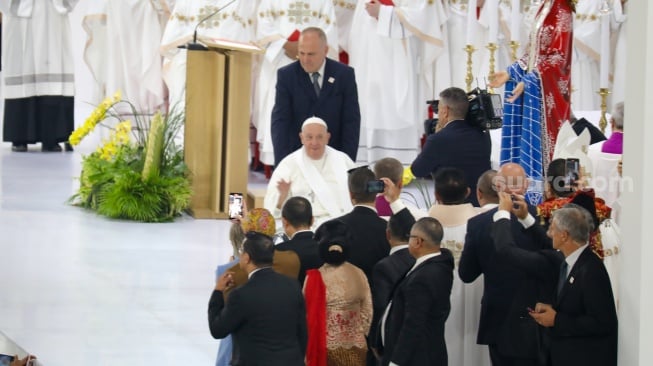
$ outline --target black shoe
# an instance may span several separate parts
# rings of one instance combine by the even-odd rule
[[[64,148],[66,152],[70,152],[74,151],[74,150],[71,144],[67,142],[64,144]]]
[[[42,152],[59,152],[63,151],[61,146],[57,143],[57,144],[47,146],[45,145],[42,146]]]
[[[26,152],[28,151],[27,146],[26,144],[12,144],[12,151],[17,152]]]

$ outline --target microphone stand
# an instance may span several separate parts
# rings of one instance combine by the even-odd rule
[[[187,50],[204,51],[208,50],[208,47],[198,42],[197,41],[197,31],[199,26],[207,20],[211,18],[220,12],[227,7],[234,3],[237,0],[233,0],[228,3],[210,14],[202,19],[198,22],[194,29],[192,42],[186,43],[188,44],[178,46],[178,48],[187,49]]]

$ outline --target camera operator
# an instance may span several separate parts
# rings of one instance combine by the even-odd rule
[[[441,167],[449,167],[461,169],[465,174],[466,181],[470,183],[472,192],[476,190],[476,183],[481,175],[491,168],[490,158],[491,154],[491,140],[489,134],[481,129],[466,122],[465,117],[469,108],[468,96],[461,88],[451,87],[442,91],[439,96],[437,132],[428,137],[421,152],[410,166],[414,175],[418,177],[424,177],[430,174],[435,174]],[[467,200],[475,206],[479,205],[475,195],[470,195]]]

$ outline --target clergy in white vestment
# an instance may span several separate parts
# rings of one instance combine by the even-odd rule
[[[469,284],[464,284],[458,276],[454,276],[453,284],[450,297],[451,303],[451,311],[445,325],[445,338],[447,342],[447,351],[450,364],[462,366],[490,366],[490,359],[485,347],[476,343],[478,326],[480,317],[480,306],[483,293],[483,281],[482,277]],[[465,203],[466,198],[471,192],[469,186],[466,182],[464,172],[455,168],[442,168],[435,175],[435,195],[437,203],[430,208],[429,215],[441,222],[443,229],[443,237],[441,243],[441,248],[446,248],[450,250],[454,257],[455,268],[457,268],[464,245],[468,219],[483,211],[469,203]]]
[[[447,35],[447,49],[451,70],[451,84],[448,86],[454,86],[466,90],[467,64],[468,55],[465,49],[469,41],[473,45],[476,51],[472,53],[472,78],[473,76],[472,88],[477,86],[476,79],[487,74],[487,69],[482,67],[483,62],[487,57],[487,49],[486,49],[488,33],[488,28],[484,28],[480,22],[478,17],[484,4],[482,1],[473,1],[477,4],[476,19],[469,21],[468,10],[469,0],[461,0],[459,1],[449,1],[449,15],[446,23]],[[468,24],[472,25],[471,29],[468,28]]]
[[[616,40],[613,55],[613,80],[612,93],[611,97],[613,102],[625,101],[626,58],[627,11],[628,5],[627,0],[613,0],[612,3],[612,31],[616,33]]]
[[[191,42],[196,28],[198,38],[204,37],[242,42],[251,42],[254,38],[254,12],[255,0],[237,0],[231,4],[232,0],[177,0],[160,42],[161,46],[161,52],[164,56],[163,67],[163,77],[169,91],[169,102],[171,107],[183,108],[185,104],[186,78],[186,61],[187,51],[177,47]],[[217,14],[210,15],[221,9]]]
[[[275,100],[275,91],[278,69],[289,64],[297,59],[297,43],[301,31],[308,27],[319,27],[326,33],[329,44],[329,57],[337,60],[338,41],[335,10],[333,0],[262,0],[257,11],[257,43],[266,50],[260,66],[259,76],[254,94],[252,122],[257,129],[257,141],[259,145],[260,161],[267,165],[273,165],[280,162],[274,162],[274,154],[271,136],[271,115]]]
[[[571,79],[572,77],[572,105],[575,110],[598,110],[600,106],[600,98],[597,92],[600,88],[599,81],[599,72],[601,41],[601,13],[599,10],[603,0],[578,0],[576,7],[576,12],[573,24],[573,49]]]
[[[336,22],[339,45],[339,60],[344,63],[348,64],[349,41],[352,22],[353,17],[356,6],[357,0],[339,0],[334,2],[336,17]]]
[[[327,146],[329,135],[326,124],[321,118],[311,117],[304,122],[300,135],[302,147],[284,158],[276,167],[269,182],[264,200],[264,208],[268,209],[276,218],[280,217],[281,209],[288,198],[298,196],[308,199],[312,204],[316,227],[322,222],[330,218],[338,217],[350,211],[352,207],[349,196],[347,171],[355,167],[354,163],[346,154]]]
[[[169,4],[164,0],[123,0],[119,1],[95,0],[90,4],[91,10],[84,18],[82,24],[87,34],[86,45],[84,52],[84,59],[96,82],[95,95],[83,101],[97,104],[108,95],[112,95],[117,91],[121,91],[123,98],[130,101],[136,108],[137,113],[152,114],[164,107],[166,100],[166,93],[162,75],[162,60],[159,49],[161,39],[165,25],[170,15]],[[132,114],[131,110],[124,111]]]
[[[435,85],[439,82],[435,76],[435,69],[444,45],[441,27],[445,20],[445,16],[441,1],[413,0],[377,1],[359,0],[353,18],[349,44],[350,50],[350,65],[356,70],[361,116],[360,150],[357,156],[357,160],[371,162],[390,156],[399,160],[404,164],[410,164],[417,154],[419,139],[427,112],[425,101],[433,98]]]
[[[27,144],[42,142],[42,151],[61,151],[60,142],[66,142],[74,127],[74,68],[69,17],[78,0],[2,0],[0,4],[0,10],[3,14],[3,24],[2,61],[4,81],[3,95],[5,100],[4,113],[3,140],[12,143],[12,151],[27,152]]]

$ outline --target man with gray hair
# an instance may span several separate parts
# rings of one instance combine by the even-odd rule
[[[588,243],[590,234],[594,224],[589,212],[580,206],[573,204],[569,204],[555,211],[547,233],[557,251],[543,250],[537,252],[520,249],[513,240],[508,217],[511,213],[523,220],[529,215],[524,201],[519,198],[515,199],[506,193],[499,192],[500,201],[492,231],[498,255],[528,275],[539,277],[541,281],[551,283],[551,295],[542,294],[542,300],[534,304],[534,309],[529,309],[529,315],[540,327],[547,328],[543,333],[548,342],[543,341],[541,350],[551,366],[567,366],[583,364],[613,366],[617,365],[617,317],[614,298],[608,274],[602,260],[593,253]],[[535,225],[534,230],[541,229]]]
[[[623,141],[624,107],[624,102],[618,102],[614,107],[611,116],[611,125],[612,133],[610,137],[604,142],[602,146],[601,151],[605,153],[618,154],[622,154],[623,150]]]
[[[305,197],[311,204],[316,226],[326,218],[333,218],[343,215],[352,209],[347,184],[348,178],[347,171],[355,167],[354,162],[344,153],[328,146],[330,135],[325,121],[317,117],[311,117],[304,121],[299,135],[303,146],[286,157],[278,164],[271,177],[264,200],[264,207],[273,213],[274,218],[280,218],[283,205],[288,198],[295,196]]]

